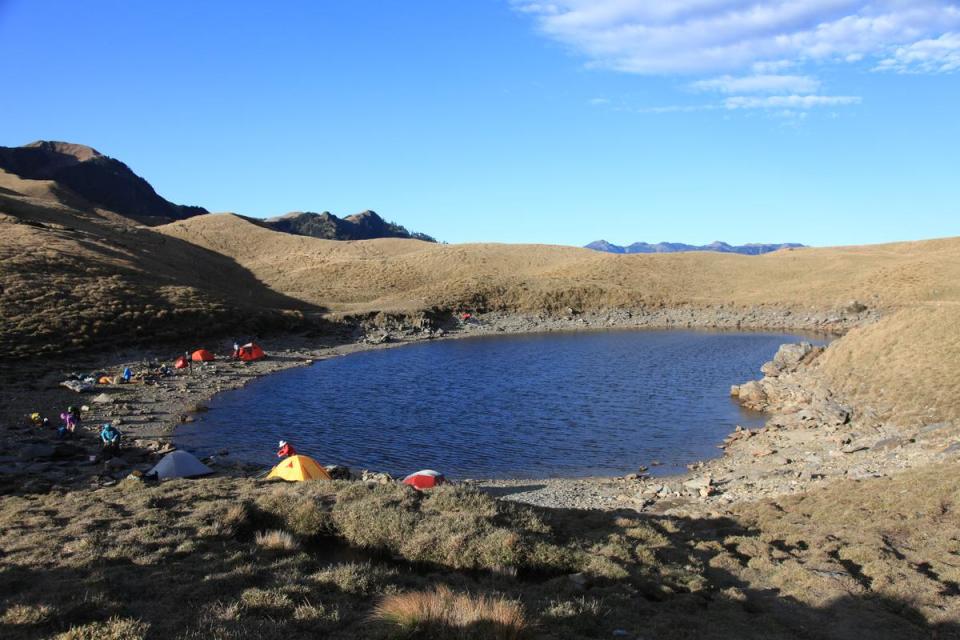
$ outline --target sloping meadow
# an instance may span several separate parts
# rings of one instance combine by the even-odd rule
[[[393,619],[387,597],[446,588],[456,612],[436,633],[515,637],[551,627],[548,610],[570,612],[585,606],[578,594],[587,581],[641,585],[659,599],[666,583],[676,592],[697,590],[702,582],[693,565],[661,563],[655,549],[670,544],[655,526],[631,520],[592,531],[591,521],[552,517],[469,489],[445,487],[424,495],[404,486],[343,482],[289,484],[233,479],[174,481],[151,487],[130,479],[110,489],[5,497],[0,510],[0,546],[0,636],[6,638],[81,637],[229,637],[290,638],[319,632],[329,637],[391,637],[430,620]],[[475,610],[467,617],[462,610],[467,604]]]
[[[797,515],[787,518],[772,501],[732,517],[668,518],[621,513],[539,509],[493,499],[468,487],[444,487],[425,494],[404,486],[341,481],[291,484],[225,478],[146,485],[134,480],[94,491],[6,496],[0,506],[0,637],[7,638],[434,638],[553,638],[620,637],[724,638],[853,637],[868,622],[878,638],[949,637],[959,629],[947,621],[957,613],[947,592],[957,587],[948,566],[957,541],[939,540],[936,558],[927,558],[914,535],[900,527],[894,543],[910,560],[872,547],[887,543],[885,518],[866,501],[859,521],[866,525],[828,533],[834,513],[822,525]],[[956,478],[930,485],[935,496],[916,507],[912,529],[938,535],[946,517],[955,520]],[[896,588],[895,575],[911,567],[916,588],[912,599]],[[899,492],[923,478],[907,477],[885,488]],[[816,499],[818,505],[844,504],[829,490]],[[864,554],[877,558],[872,565],[859,563]],[[804,631],[822,626],[825,631],[811,636]],[[828,622],[843,619],[834,633]]]

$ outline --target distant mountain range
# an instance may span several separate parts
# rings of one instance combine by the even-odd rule
[[[0,147],[0,170],[27,179],[53,181],[66,189],[71,203],[82,209],[98,208],[108,210],[146,226],[157,226],[209,213],[207,209],[197,206],[177,205],[161,197],[146,180],[136,174],[123,162],[107,156],[88,146],[60,141],[38,141],[19,147]],[[429,235],[409,231],[401,225],[387,221],[370,210],[341,219],[330,213],[296,212],[265,220],[246,218],[255,224],[281,232],[334,240],[356,240],[382,238],[410,238],[435,242]]]
[[[614,245],[604,240],[599,240],[586,245],[585,248],[611,253],[625,254],[650,253],[670,253],[700,251],[706,251],[747,255],[759,255],[783,249],[801,248],[806,246],[798,243],[785,243],[773,244],[751,243],[743,245],[732,245],[719,241],[700,246],[681,243],[662,242],[654,244],[643,242],[638,242],[625,246]]]

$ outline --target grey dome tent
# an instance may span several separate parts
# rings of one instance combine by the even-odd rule
[[[196,477],[210,474],[214,471],[194,456],[186,451],[176,450],[166,455],[149,471],[147,475],[157,474],[158,479]]]

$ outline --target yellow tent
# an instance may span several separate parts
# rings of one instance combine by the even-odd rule
[[[324,480],[330,480],[332,479],[324,467],[308,456],[300,455],[294,455],[283,460],[271,470],[266,479],[274,478],[278,478],[289,481]]]

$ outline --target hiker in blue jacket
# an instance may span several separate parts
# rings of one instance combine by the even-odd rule
[[[110,423],[104,423],[100,435],[104,451],[115,452],[119,449],[122,433]]]

